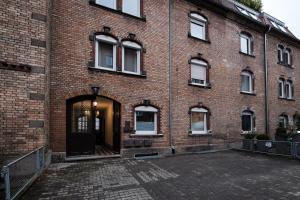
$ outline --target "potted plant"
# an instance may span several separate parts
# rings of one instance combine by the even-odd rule
[[[267,152],[270,147],[271,147],[270,144],[272,145],[272,141],[271,143],[269,136],[265,134],[258,134],[256,137],[257,141],[256,146],[256,150],[260,152]]]
[[[243,149],[246,150],[253,150],[253,147],[254,139],[256,135],[253,133],[248,133],[250,134],[246,134],[244,135],[243,144]]]

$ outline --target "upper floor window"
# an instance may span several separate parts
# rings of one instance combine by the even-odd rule
[[[206,40],[207,34],[207,19],[201,15],[200,15],[196,13],[191,13],[190,15],[191,19],[190,24],[190,35],[193,37],[200,38],[198,39]]]
[[[198,107],[196,107],[191,109],[191,130],[192,134],[207,134],[208,132],[208,110],[204,108]]]
[[[135,132],[136,134],[145,135],[150,135],[157,134],[158,127],[157,129],[158,122],[157,124],[158,118],[158,109],[154,107],[150,106],[139,106],[135,108],[135,114],[134,118],[135,124]]]
[[[293,99],[293,82],[291,80],[287,80],[289,81],[286,81],[286,86],[285,84],[286,90],[286,98],[289,99]]]
[[[206,86],[207,84],[207,72],[208,64],[202,60],[198,59],[192,59],[191,62],[191,83],[197,85]]]
[[[278,45],[277,52],[278,50],[278,62],[281,63],[283,62],[283,57],[284,47],[282,45]]]
[[[122,9],[124,13],[125,13],[139,17],[141,16],[140,5],[140,0],[122,0]]]
[[[253,39],[251,35],[249,34],[244,33],[240,34],[240,50],[241,52],[246,54],[251,55],[253,54]]]
[[[101,5],[112,9],[116,9],[117,5],[117,1],[116,3],[117,0],[96,0],[96,3]]]
[[[279,123],[279,127],[283,128],[287,128],[288,127],[289,119],[287,115],[285,114],[281,114],[283,115],[280,115],[278,119]]]
[[[122,71],[126,73],[135,74],[140,74],[141,72],[141,53],[142,47],[138,44],[134,42],[130,41],[124,41],[122,44],[122,58],[123,56],[122,63]]]
[[[291,65],[291,50],[288,48],[286,48],[284,54],[284,63],[288,65]]]
[[[284,87],[285,83],[284,79],[279,79],[278,83],[278,87],[279,97],[281,98],[285,98],[285,85]]]
[[[116,64],[117,40],[114,38],[109,36],[103,35],[97,35],[96,38],[95,60],[95,67],[107,70],[116,71]]]
[[[242,129],[243,133],[250,133],[254,132],[255,128],[255,117],[253,112],[247,110],[242,112]]]
[[[248,93],[253,93],[254,91],[254,82],[253,73],[252,73],[249,71],[243,71],[241,74],[241,92]]]

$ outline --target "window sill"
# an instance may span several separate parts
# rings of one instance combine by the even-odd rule
[[[240,94],[247,95],[254,96],[258,95],[256,93],[252,93],[246,92],[241,91]]]
[[[145,138],[153,138],[162,137],[165,135],[161,134],[147,134],[149,135],[145,134],[130,134],[130,136],[129,134],[130,138],[142,138],[140,137]]]
[[[197,133],[193,133],[189,132],[188,136],[193,137],[203,137],[212,136],[212,133],[201,133],[203,134]]]
[[[117,71],[107,70],[99,68],[92,67],[88,67],[89,70],[99,72],[108,73],[113,74],[126,76],[140,78],[145,78],[143,79],[147,78],[146,74],[144,71],[143,73],[139,75],[140,74],[134,74],[126,73],[121,71]]]
[[[282,65],[283,66],[291,69],[295,69],[296,68],[292,66],[294,65],[290,65],[282,62],[277,62],[278,65]]]
[[[241,51],[239,51],[240,54],[254,58],[255,58],[255,55],[251,54],[248,54]]]
[[[188,37],[192,39],[193,39],[206,43],[211,44],[210,40],[198,38],[193,36],[189,33],[188,32]]]
[[[208,83],[205,85],[201,85],[193,83],[192,83],[189,81],[188,85],[195,87],[197,87],[207,89],[211,89],[211,85],[212,84]]]
[[[97,4],[95,0],[89,0],[89,4],[93,6],[101,8],[112,12],[115,13],[129,17],[145,22],[146,22],[146,17],[144,16],[139,17],[125,13],[120,10],[110,8]]]
[[[281,100],[292,101],[296,101],[296,99],[294,98],[291,99],[283,97],[279,97],[277,98]]]

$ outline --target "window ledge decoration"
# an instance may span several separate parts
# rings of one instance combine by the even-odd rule
[[[141,71],[141,74],[132,74],[120,71],[115,71],[107,70],[99,68],[97,68],[93,66],[93,62],[89,62],[88,67],[89,70],[97,72],[106,73],[121,75],[130,77],[143,78],[147,78],[146,71]]]

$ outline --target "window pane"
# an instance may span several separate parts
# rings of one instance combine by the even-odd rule
[[[155,131],[155,113],[153,112],[145,112],[137,111],[136,114],[136,131]]]
[[[252,131],[251,122],[251,115],[243,115],[242,118],[242,130],[245,131]]]
[[[194,37],[196,37],[204,40],[205,38],[205,29],[204,25],[197,24],[193,22],[191,22],[191,35]]]
[[[249,43],[248,39],[242,36],[240,38],[241,48],[241,52],[245,53],[249,53],[248,50],[248,43]]]
[[[113,46],[112,44],[102,43],[104,42],[99,42],[99,63],[101,67],[103,67],[113,69]]]
[[[283,97],[283,83],[281,82],[279,82],[279,96],[282,97]]]
[[[242,91],[249,92],[251,92],[250,85],[250,77],[246,75],[242,75],[241,78],[242,76]]]
[[[137,50],[128,48],[124,48],[124,53],[125,57],[124,64],[124,70],[126,71],[133,72],[137,72]]]
[[[191,123],[191,127],[192,131],[205,131],[205,114],[207,113],[196,112],[192,112]]]
[[[90,122],[91,116],[91,101],[89,100],[85,100],[87,101],[78,102],[74,104],[73,103],[72,112],[72,132],[75,133],[88,133],[91,129],[91,120]]]
[[[192,64],[191,67],[191,75],[192,81],[193,83],[204,84],[206,83],[206,68],[205,66],[201,66]]]
[[[140,0],[123,0],[123,12],[136,16],[140,17]]]
[[[98,0],[95,2],[106,7],[108,7],[114,9],[116,8],[115,1],[116,0]]]

